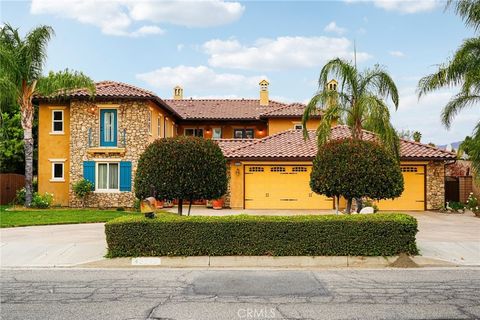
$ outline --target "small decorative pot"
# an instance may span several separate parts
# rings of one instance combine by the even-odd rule
[[[216,200],[212,200],[212,203],[213,209],[218,210],[222,209],[224,204],[224,200],[222,199],[214,199]]]

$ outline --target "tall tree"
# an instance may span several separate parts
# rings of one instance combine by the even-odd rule
[[[318,80],[319,90],[310,101],[305,110],[302,120],[304,131],[304,136],[308,138],[307,122],[311,116],[317,114],[321,107],[323,114],[317,130],[317,136],[319,148],[323,146],[329,139],[332,125],[339,119],[350,127],[352,140],[363,140],[363,128],[376,133],[383,147],[398,160],[400,155],[400,145],[398,136],[390,121],[390,111],[386,101],[390,98],[396,110],[399,102],[398,90],[393,80],[384,68],[377,65],[370,69],[358,71],[356,65],[341,59],[337,58],[328,62],[322,69]],[[347,202],[347,212],[350,212],[352,201],[350,197]],[[330,76],[338,79],[338,84],[329,82]],[[361,199],[356,197],[357,209],[361,207]]]
[[[459,92],[445,105],[441,116],[442,122],[447,129],[450,128],[452,122],[455,116],[463,110],[474,107],[474,110],[480,110],[480,37],[476,36],[465,40],[450,60],[439,66],[437,71],[420,79],[418,86],[418,93],[419,99],[429,93],[443,88],[454,87],[459,87]],[[477,33],[480,27],[480,0],[448,0],[446,8],[453,7],[454,11],[462,18],[467,26],[473,27]],[[480,145],[480,122],[478,122],[473,131],[473,148],[469,154],[472,161],[472,166],[478,177],[480,177]]]
[[[396,110],[398,106],[399,100],[398,90],[392,78],[382,67],[376,65],[372,68],[359,72],[355,65],[338,58],[330,61],[322,68],[318,81],[319,90],[309,102],[302,118],[305,137],[307,133],[306,124],[310,117],[318,112],[319,108],[324,112],[317,131],[318,141],[319,146],[323,145],[329,139],[332,125],[339,118],[350,127],[353,140],[362,140],[362,129],[369,130],[377,134],[381,143],[393,154],[399,158],[399,140],[396,132],[390,122],[390,111],[386,101],[389,97]],[[327,88],[328,80],[332,76],[338,80],[338,88]]]
[[[20,104],[21,122],[23,130],[23,137],[25,158],[26,206],[30,206],[32,197],[33,161],[33,148],[34,144],[32,132],[34,113],[33,97],[38,96],[63,95],[73,88],[87,88],[94,94],[94,84],[92,80],[80,72],[66,70],[58,72],[50,72],[47,76],[43,75],[43,70],[47,57],[47,46],[54,33],[53,29],[48,26],[40,26],[28,32],[23,38],[17,29],[8,24],[4,24],[0,29],[0,102],[2,107],[16,103]]]

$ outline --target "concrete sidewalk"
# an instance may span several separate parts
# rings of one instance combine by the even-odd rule
[[[0,229],[0,267],[41,267],[72,266],[92,261],[102,260],[106,252],[106,243],[103,223],[92,223],[88,224],[58,225],[28,227],[6,228]]]

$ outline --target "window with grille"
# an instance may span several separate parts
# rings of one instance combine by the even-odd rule
[[[307,168],[305,167],[293,167],[292,170],[292,172],[307,172]]]
[[[418,167],[401,167],[401,171],[404,172],[418,172]]]
[[[284,172],[286,171],[285,167],[271,167],[270,171],[273,172]]]
[[[262,167],[250,167],[249,170],[249,172],[264,172],[264,168]]]

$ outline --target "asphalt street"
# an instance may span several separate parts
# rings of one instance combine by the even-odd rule
[[[24,269],[1,269],[1,319],[179,319],[183,320],[194,319],[480,319],[480,268],[459,268],[454,269],[397,269],[363,270],[342,269],[330,270],[289,270],[261,269],[255,270],[195,269]]]

